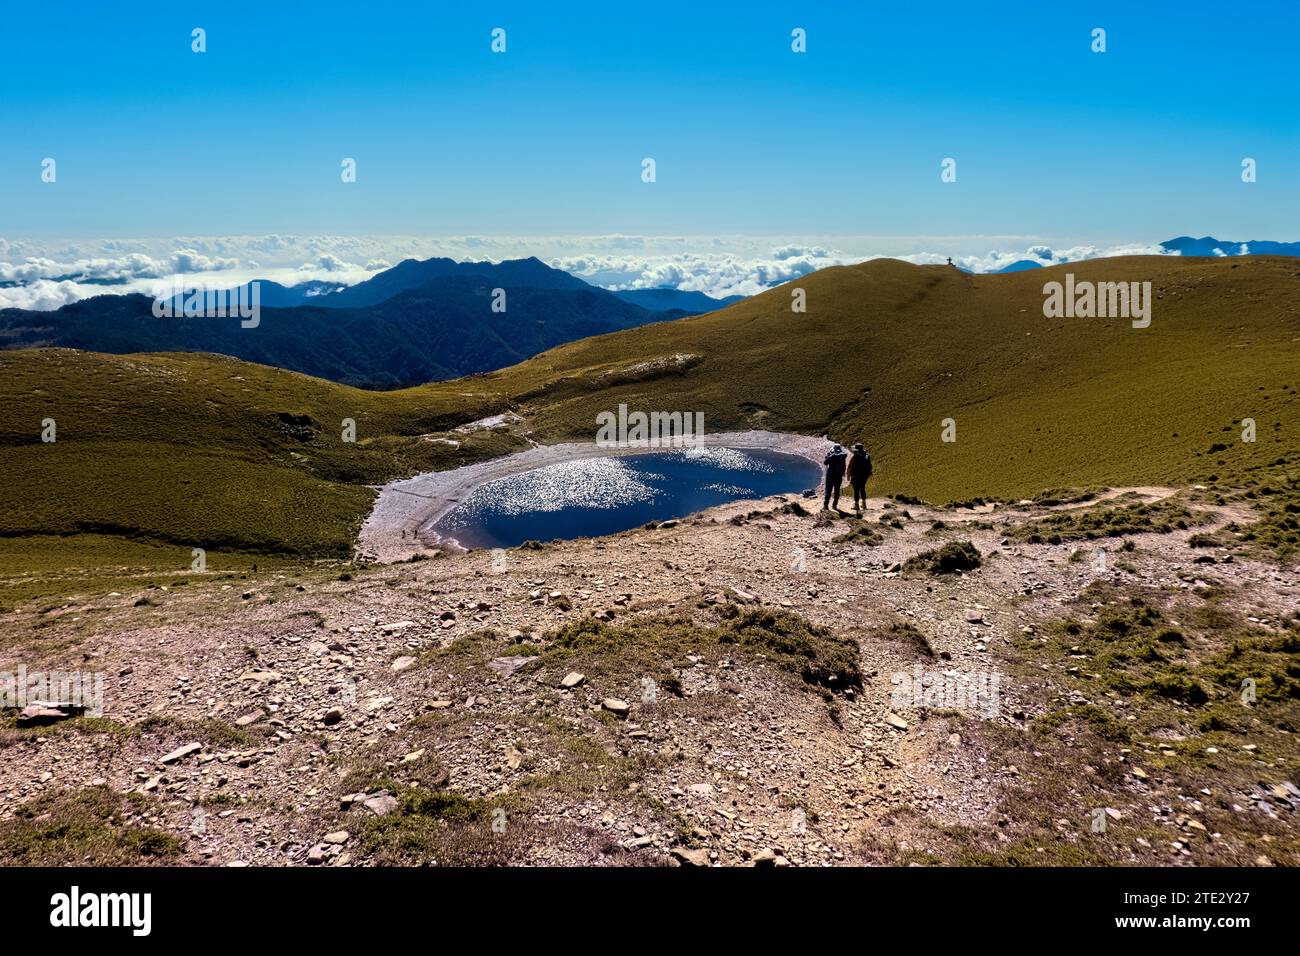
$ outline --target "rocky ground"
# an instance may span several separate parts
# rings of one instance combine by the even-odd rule
[[[16,608],[0,618],[0,668],[92,670],[105,673],[104,715],[0,730],[0,861],[359,866],[385,863],[783,865],[949,863],[1299,863],[1298,570],[1237,546],[1225,528],[1252,519],[1245,508],[1204,504],[1196,490],[1146,488],[1050,501],[944,509],[872,498],[861,524],[793,496],[738,503],[623,535],[510,550],[503,568],[484,552],[432,556],[403,563],[213,580]],[[930,676],[997,678],[992,711],[949,700],[899,700],[919,671]],[[1078,514],[1096,515],[1104,538],[1076,538]],[[950,545],[958,566],[908,560]],[[974,545],[980,565],[966,566],[960,541]],[[1029,525],[1066,515],[1043,536]],[[1237,690],[1251,673],[1253,700]]]

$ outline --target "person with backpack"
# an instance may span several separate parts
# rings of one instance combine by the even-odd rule
[[[855,443],[852,447],[852,453],[847,462],[846,473],[854,494],[854,510],[860,512],[866,505],[866,496],[865,489],[866,483],[872,473],[872,464],[869,454],[865,452],[864,446],[860,443]]]
[[[833,500],[835,509],[838,510],[840,491],[846,468],[847,456],[841,445],[835,444],[832,450],[824,459],[824,464],[826,468],[825,491],[823,510],[829,510]]]

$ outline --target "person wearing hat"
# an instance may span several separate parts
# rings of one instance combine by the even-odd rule
[[[841,485],[845,474],[847,455],[840,444],[835,444],[832,450],[824,459],[826,470],[825,496],[823,510],[827,510],[831,507],[833,498],[834,508],[838,510]]]
[[[852,453],[848,459],[846,472],[854,495],[854,511],[860,511],[866,506],[866,496],[865,489],[866,483],[872,472],[872,462],[861,443],[855,443],[852,447]]]

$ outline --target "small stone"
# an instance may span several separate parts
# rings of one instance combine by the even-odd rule
[[[366,798],[362,804],[377,816],[384,816],[394,811],[398,805],[398,799],[387,791],[381,791]]]
[[[240,675],[239,681],[250,680],[259,683],[275,683],[280,681],[281,677],[280,673],[272,670],[249,670]]]
[[[160,758],[158,762],[165,765],[177,762],[185,757],[202,750],[201,744],[197,742],[193,742],[182,746]]]
[[[627,717],[630,712],[630,705],[624,701],[614,698],[607,698],[602,701],[602,707],[621,718]]]
[[[488,663],[489,668],[502,676],[507,677],[512,675],[534,658],[526,656],[509,656],[495,658]]]
[[[885,716],[885,721],[889,726],[902,731],[906,731],[909,726],[907,722],[892,711]]]
[[[417,659],[412,656],[401,656],[394,660],[391,665],[392,672],[401,672],[409,669],[417,664]]]
[[[339,723],[343,720],[345,715],[343,709],[339,707],[332,707],[325,712],[322,719],[324,724],[329,725],[334,725]]]
[[[565,675],[560,684],[561,688],[571,689],[580,685],[586,680],[585,675],[575,671],[572,671]]]
[[[24,708],[17,717],[16,722],[19,727],[33,727],[46,725],[58,722],[78,715],[78,712],[84,712],[84,708],[74,709],[70,707],[41,703],[35,703]]]
[[[684,867],[710,867],[710,860],[706,849],[674,848],[671,855]]]
[[[337,831],[324,835],[323,842],[327,844],[333,844],[340,845],[345,843],[350,839],[350,835],[348,831]]]

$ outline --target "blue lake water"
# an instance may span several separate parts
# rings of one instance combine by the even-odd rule
[[[802,491],[819,485],[822,469],[805,458],[778,452],[721,448],[691,448],[654,453],[567,461],[481,484],[433,527],[435,531],[467,548],[514,547],[528,540],[544,541],[606,535],[638,527],[652,521],[683,517],[697,511],[735,500]]]

